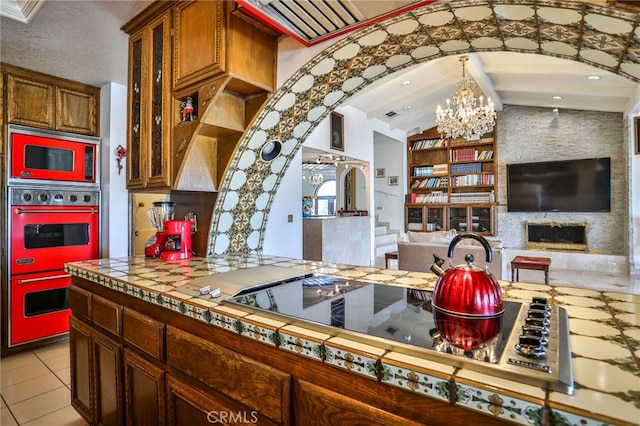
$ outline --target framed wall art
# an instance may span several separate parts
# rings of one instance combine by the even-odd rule
[[[388,179],[388,185],[392,186],[396,186],[399,185],[399,176],[390,176]]]
[[[336,112],[332,112],[330,118],[330,132],[331,136],[330,143],[330,148],[336,150],[340,151],[344,151],[344,116],[341,114]]]
[[[379,169],[375,169],[375,178],[382,178],[386,177],[386,169],[382,168],[377,168]]]

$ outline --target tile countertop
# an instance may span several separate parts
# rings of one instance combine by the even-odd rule
[[[387,384],[422,393],[429,397],[447,399],[446,381],[454,374],[454,367],[353,342],[294,325],[290,325],[221,305],[209,298],[192,298],[174,289],[200,277],[263,265],[272,265],[356,280],[414,287],[427,290],[434,290],[436,277],[432,274],[309,261],[272,256],[231,255],[166,262],[146,257],[113,258],[67,263],[64,268],[71,274],[162,306],[211,324],[237,331],[235,321],[239,321],[240,333],[247,336],[254,335],[265,344],[275,344],[272,337],[278,332],[279,348],[314,358],[319,356],[315,348],[322,344],[329,355],[319,360],[360,374],[376,376],[371,367],[378,360],[382,366],[381,380]],[[457,404],[520,424],[537,424],[537,417],[546,398],[553,413],[553,425],[601,425],[605,424],[640,425],[640,296],[636,295],[524,283],[500,281],[506,300],[528,302],[535,296],[546,297],[567,310],[569,317],[575,388],[575,394],[571,396],[557,392],[545,392],[541,389],[467,370],[455,371]],[[261,335],[254,333],[242,333],[243,325],[264,331]],[[359,362],[350,362],[354,358],[345,352],[353,352]]]

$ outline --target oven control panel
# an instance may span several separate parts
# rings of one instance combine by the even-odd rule
[[[69,189],[33,188],[11,188],[11,206],[89,206],[93,207],[99,205],[100,191],[76,189]]]

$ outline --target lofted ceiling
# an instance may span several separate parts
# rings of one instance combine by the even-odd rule
[[[127,85],[127,36],[119,28],[150,4],[149,0],[111,1],[72,1],[2,0],[3,6],[26,7],[32,14],[23,20],[3,8],[0,26],[0,45],[1,61],[14,65],[98,86],[111,82]],[[493,98],[499,111],[506,104],[564,109],[577,109],[627,113],[636,101],[638,82],[587,64],[553,57],[511,52],[484,52],[472,53],[466,68],[484,94]],[[379,118],[392,128],[414,133],[433,123],[436,107],[452,96],[455,83],[461,76],[461,68],[457,56],[447,56],[402,70],[379,80],[348,100],[347,104],[365,112],[369,118]],[[368,25],[382,16],[421,6],[432,1],[404,0],[350,0],[338,2],[331,0],[299,0],[292,2],[281,0],[237,0],[245,9],[249,3],[271,11],[270,19],[274,21],[273,11],[280,11],[277,23],[283,33],[299,33],[295,37],[306,45],[329,38],[362,25]],[[347,15],[328,7],[339,3],[352,10]],[[592,0],[587,3],[605,7],[614,2],[606,0]],[[306,39],[302,40],[300,27],[315,27],[314,33],[307,29]],[[458,23],[450,29],[464,31],[462,24]],[[540,34],[529,34],[528,39],[542,38]],[[629,32],[612,28],[610,34]],[[599,76],[599,80],[589,80],[590,75]]]

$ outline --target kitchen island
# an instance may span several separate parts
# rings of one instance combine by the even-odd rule
[[[640,423],[640,377],[637,353],[640,347],[640,297],[625,294],[501,281],[506,300],[523,301],[542,296],[565,308],[569,314],[575,385],[574,396],[437,362],[427,355],[410,355],[390,349],[388,342],[367,342],[314,326],[284,321],[242,309],[206,295],[188,295],[182,289],[216,275],[267,265],[367,282],[434,290],[435,275],[256,255],[229,255],[172,262],[136,257],[67,263],[66,269],[72,275],[71,304],[71,368],[72,404],[89,423],[124,422],[135,424],[210,424],[221,420],[262,424],[414,424],[453,425],[518,423],[527,425],[536,424],[632,425]]]

